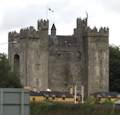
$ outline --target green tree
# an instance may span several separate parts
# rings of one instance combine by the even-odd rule
[[[109,87],[110,85],[110,91],[115,91],[120,92],[120,48],[117,46],[110,46],[109,49],[109,58],[110,56],[109,61],[109,75],[110,79],[109,82],[110,80],[109,84],[110,83]]]
[[[20,82],[20,80],[18,74],[15,72],[11,71],[10,64],[9,66],[8,60],[5,54],[0,54],[0,87],[3,88],[9,88],[7,87],[12,88],[12,87],[15,88],[21,88],[22,86]]]

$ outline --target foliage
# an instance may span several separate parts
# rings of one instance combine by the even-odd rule
[[[96,103],[96,99],[92,96],[87,99],[86,100],[84,104],[89,106],[90,105],[94,105]]]
[[[109,84],[110,88],[110,91],[115,91],[120,92],[120,84],[119,86],[120,82],[120,48],[117,46],[110,46],[109,49],[109,58],[110,56],[109,61],[109,74],[110,80],[109,79],[110,82],[110,86]]]
[[[104,102],[101,103],[107,105],[110,106],[108,105],[113,105],[115,103],[113,101],[108,98],[107,99],[106,98]]]
[[[112,106],[102,105],[94,105],[96,104],[87,106],[84,104],[65,104],[57,103],[43,102],[44,103],[35,102],[37,103],[33,102],[31,103],[30,104],[30,115],[54,115],[52,114],[59,115],[91,115],[89,114],[94,115],[118,115],[120,114],[120,110],[114,108],[114,111],[113,108]]]
[[[3,88],[9,88],[7,87],[12,88],[13,87],[14,88],[18,88],[22,87],[20,81],[19,77],[16,72],[12,72],[8,62],[8,60],[5,54],[0,54],[0,87]]]

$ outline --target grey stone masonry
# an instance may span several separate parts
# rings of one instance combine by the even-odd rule
[[[56,28],[54,23],[51,29],[51,35],[48,34],[49,24],[49,20],[39,20],[37,26],[37,30],[32,26],[28,28],[21,29],[19,33],[15,32],[9,32],[8,37],[8,52],[9,62],[12,66],[12,70],[15,70],[20,76],[21,81],[24,86],[28,86],[32,88],[36,88],[38,90],[43,90],[50,89],[53,91],[68,91],[76,85],[77,86],[77,90],[79,93],[81,89],[81,85],[83,85],[85,89],[85,97],[95,92],[102,91],[109,91],[109,29],[100,27],[99,31],[95,26],[92,30],[87,24],[88,18],[82,19],[78,18],[77,21],[76,27],[73,34],[68,36],[62,35],[56,35]]]

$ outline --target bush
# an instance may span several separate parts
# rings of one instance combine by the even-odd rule
[[[106,106],[108,105],[104,105],[86,104],[87,103],[83,104],[67,104],[55,103],[51,103],[46,101],[42,103],[36,103],[34,102],[30,104],[30,115],[120,115],[120,110],[116,109],[113,109],[111,105],[111,107]]]
[[[113,101],[112,101],[109,99],[105,99],[105,101],[101,104],[104,104],[110,106],[114,104]]]

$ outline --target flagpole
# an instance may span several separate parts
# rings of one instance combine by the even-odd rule
[[[46,21],[48,18],[48,5],[46,8]]]
[[[86,10],[86,17],[88,20],[88,12]]]

